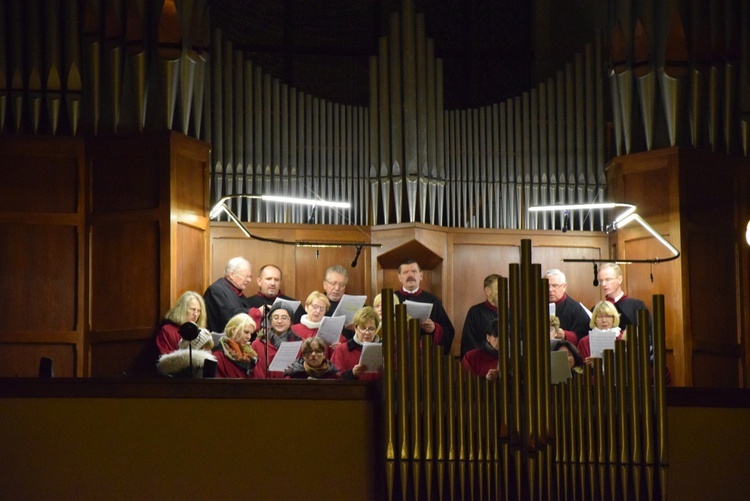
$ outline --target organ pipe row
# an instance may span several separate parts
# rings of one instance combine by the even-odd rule
[[[384,317],[383,336],[385,358],[383,390],[385,478],[388,499],[466,499],[489,500],[512,499],[666,499],[668,462],[665,389],[664,296],[653,297],[654,334],[648,334],[648,318],[643,311],[638,327],[591,366],[586,366],[584,373],[555,386],[550,384],[550,364],[546,280],[539,279],[540,265],[531,263],[531,241],[521,241],[521,263],[511,265],[509,277],[499,279],[499,335],[498,366],[500,377],[495,383],[464,371],[458,360],[434,347],[430,335],[419,336],[419,321],[407,318],[404,304],[394,307],[392,290],[383,290],[383,310],[395,313]]]
[[[230,194],[277,194],[351,201],[351,210],[293,208],[250,200],[232,200],[236,214],[244,221],[373,225],[415,221],[454,227],[554,229],[562,227],[561,214],[528,214],[528,205],[608,201],[604,164],[612,155],[677,145],[745,155],[750,153],[750,8],[748,2],[650,1],[610,0],[602,31],[569,63],[527,92],[475,109],[444,109],[443,66],[423,14],[416,12],[413,0],[403,0],[399,10],[388,14],[385,31],[369,60],[369,103],[351,104],[323,100],[271,76],[211,23],[208,1],[91,0],[0,2],[0,86],[0,133],[61,135],[104,134],[172,128],[212,143],[211,200]],[[579,213],[570,227],[598,231],[606,225],[605,213]]]

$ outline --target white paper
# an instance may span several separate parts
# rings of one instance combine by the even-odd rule
[[[294,300],[288,300],[277,297],[274,302],[271,308],[272,308],[279,304],[286,307],[291,310],[293,318],[300,305],[300,301]]]
[[[332,316],[336,317],[343,316],[347,319],[344,325],[349,325],[353,323],[353,318],[356,312],[363,307],[367,297],[366,295],[350,295],[344,294]]]
[[[568,360],[567,351],[561,348],[560,350],[551,352],[550,355],[551,377],[551,384],[558,384],[564,382],[571,377],[571,372]]]
[[[344,316],[336,316],[332,317],[323,317],[317,332],[316,336],[322,339],[329,346],[339,341],[344,326],[345,318]]]
[[[378,343],[364,342],[362,348],[362,353],[359,362],[360,365],[366,365],[367,369],[366,372],[371,373],[376,372],[380,372],[383,364],[382,353],[382,344]]]
[[[595,328],[589,332],[590,350],[591,355],[590,356],[594,358],[603,358],[603,351],[606,349],[614,350],[615,341],[619,332],[619,328],[610,329],[603,331]]]
[[[302,341],[295,341],[291,342],[282,342],[268,369],[270,371],[282,372],[293,363],[298,358],[298,354],[302,343]]]
[[[415,318],[421,320],[425,320],[429,319],[433,307],[432,303],[424,303],[407,300],[405,300],[404,303],[406,305],[407,313],[411,318]]]
[[[220,342],[220,339],[225,336],[225,333],[223,333],[211,332],[213,343],[215,347],[219,346]]]
[[[549,315],[551,316],[555,316],[556,314],[556,304],[551,302],[550,304],[549,302]]]

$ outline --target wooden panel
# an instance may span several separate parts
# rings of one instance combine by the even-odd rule
[[[120,341],[92,344],[90,350],[91,365],[90,369],[91,377],[114,377],[126,375],[132,376],[157,375],[156,364],[158,357],[158,353],[153,339],[149,338],[144,340]]]
[[[133,134],[106,138],[98,137],[87,143],[87,151],[91,160],[90,171],[92,187],[92,195],[91,206],[94,213],[116,212],[126,210],[151,209],[158,208],[160,201],[160,175],[167,161],[166,136],[142,135]]]
[[[21,141],[17,142],[4,142],[0,152],[0,178],[5,186],[12,186],[14,189],[4,190],[0,200],[0,212],[37,213],[77,213],[79,198],[78,188],[79,178],[79,159],[75,151],[52,155],[48,148],[49,143],[38,140],[34,142]],[[77,141],[70,141],[74,146]]]
[[[175,263],[176,271],[174,278],[176,295],[178,298],[185,290],[191,290],[203,295],[204,289],[204,269],[200,264],[208,261],[205,252],[205,238],[206,232],[201,229],[178,223],[176,229],[175,247],[178,253]]]
[[[741,359],[737,357],[733,360],[725,356],[721,356],[711,353],[706,353],[696,350],[692,353],[693,377],[693,385],[697,387],[720,387],[735,388],[741,384],[740,369],[740,365]]]
[[[77,326],[77,304],[78,234],[75,227],[67,226],[0,224],[0,294],[5,300],[6,315],[0,325],[0,330],[75,330]]]
[[[117,224],[98,224],[91,228],[91,330],[123,329],[129,327],[153,326],[163,314],[159,309],[160,280],[159,237],[159,224],[152,221],[124,221]]]
[[[14,343],[10,344],[2,343],[0,347],[0,377],[36,377],[39,372],[39,362],[42,357],[47,357],[53,359],[53,371],[55,377],[72,377],[76,375],[76,345],[66,344]]]

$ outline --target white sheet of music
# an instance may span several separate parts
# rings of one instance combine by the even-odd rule
[[[292,315],[296,312],[300,305],[300,301],[294,300],[287,300],[277,297],[273,303],[272,308],[278,304],[282,304],[281,305],[291,309]]]
[[[268,369],[270,371],[282,372],[293,363],[298,358],[298,354],[302,343],[302,341],[293,341],[289,342],[282,342]]]
[[[601,330],[595,328],[589,332],[590,350],[591,355],[589,356],[596,358],[603,358],[603,351],[606,349],[614,350],[615,343],[614,343],[619,333],[619,328],[615,329]]]
[[[407,313],[411,318],[415,318],[421,320],[425,320],[429,319],[432,309],[433,305],[430,303],[424,303],[407,300],[405,300],[404,303],[406,305]]]
[[[333,317],[323,317],[317,332],[316,337],[323,339],[327,346],[338,342],[345,324],[345,316],[335,316]]]
[[[336,317],[339,316],[343,316],[347,319],[344,325],[348,325],[353,322],[353,318],[356,312],[363,307],[367,297],[366,295],[350,295],[344,294],[332,316]]]
[[[366,372],[380,372],[383,364],[382,355],[382,344],[377,343],[363,342],[362,352],[359,363],[367,366]]]
[[[556,304],[552,302],[550,303],[549,304],[549,315],[551,316],[556,315]]]

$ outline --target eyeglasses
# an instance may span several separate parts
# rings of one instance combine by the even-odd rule
[[[374,327],[369,327],[365,328],[358,326],[356,328],[362,332],[371,333],[371,334],[376,332],[378,328]]]
[[[303,355],[309,355],[313,354],[318,355],[322,355],[324,352],[324,350],[316,349],[318,350],[312,350],[303,352]]]
[[[598,315],[597,314],[596,319],[612,319],[615,317],[612,315]]]
[[[562,284],[551,284],[550,282],[549,287],[551,289],[557,289],[561,287],[566,284],[560,283]]]
[[[332,287],[344,288],[348,285],[344,282],[330,281],[326,279],[327,280],[323,280],[327,283]]]
[[[236,276],[241,278],[244,280],[250,280],[252,279],[252,275],[250,274],[243,274],[236,272],[231,272]]]
[[[285,315],[283,316],[273,316],[271,317],[272,321],[286,321],[290,320],[290,317]]]
[[[325,311],[327,307],[314,304],[310,304],[309,307],[310,308],[315,311]]]

